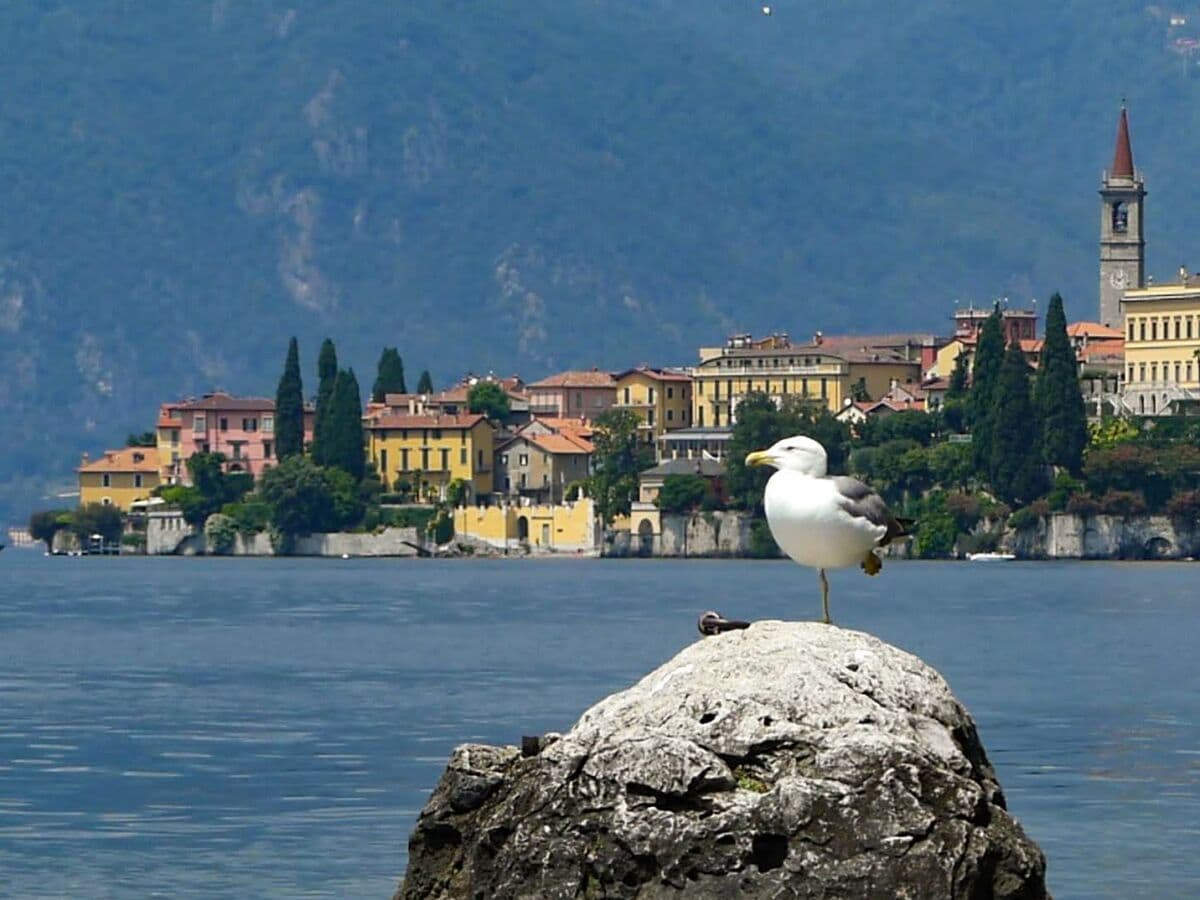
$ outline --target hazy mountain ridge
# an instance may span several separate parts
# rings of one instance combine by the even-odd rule
[[[409,367],[447,379],[472,366],[537,376],[562,365],[682,362],[729,330],[942,328],[955,298],[1028,297],[1063,289],[1072,315],[1090,315],[1095,300],[1095,188],[1110,151],[1118,97],[1131,96],[1136,162],[1148,172],[1151,271],[1174,272],[1197,225],[1189,160],[1200,148],[1195,82],[1184,73],[1161,15],[1075,0],[1051,9],[1023,0],[1004,13],[986,3],[776,4],[772,18],[739,1],[444,0],[388,11],[350,2],[219,1],[204,7],[176,0],[147,6],[75,0],[0,11],[0,135],[0,420],[10,438],[0,468],[10,493],[50,469],[62,478],[84,447],[94,451],[150,424],[158,400],[216,387],[270,394],[291,332],[299,335],[310,390],[317,341],[328,333],[366,381],[382,343],[398,343]]]

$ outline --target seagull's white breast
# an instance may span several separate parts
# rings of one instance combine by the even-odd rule
[[[887,530],[864,519],[853,517],[843,509],[833,481],[827,478],[818,478],[787,470],[779,470],[772,475],[765,490],[764,503],[768,524],[777,543],[786,554],[800,564],[818,568],[837,568],[858,565]]]

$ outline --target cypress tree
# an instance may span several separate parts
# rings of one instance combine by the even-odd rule
[[[382,352],[377,367],[377,376],[372,389],[372,402],[384,402],[387,393],[406,393],[406,386],[402,359],[395,347],[389,348],[385,347]]]
[[[281,461],[289,457],[302,454],[304,437],[303,416],[303,393],[296,338],[292,337],[289,343],[284,370],[278,384],[275,403],[275,429],[276,457]]]
[[[329,408],[338,372],[336,351],[332,339],[326,338],[321,345],[318,360],[318,376],[319,380],[315,411],[312,453],[314,461],[321,465],[329,465],[326,429],[329,413]]]
[[[1042,459],[1046,464],[1062,467],[1076,475],[1081,472],[1083,454],[1088,438],[1085,406],[1080,389],[1075,356],[1066,332],[1066,320],[1061,296],[1056,293],[1051,297],[1046,319],[1046,328],[1035,391],[1035,403],[1039,421]]]
[[[356,480],[361,480],[365,470],[365,462],[360,389],[353,368],[337,373],[329,405],[325,437],[327,459],[325,465],[342,469]]]
[[[1002,359],[1001,368],[995,383],[990,418],[991,440],[990,481],[998,496],[1009,503],[1028,503],[1041,493],[1043,482],[1040,455],[1036,433],[1031,433],[1031,429],[1036,429],[1036,419],[1030,388],[1030,370],[1018,342],[1013,340]]]
[[[972,436],[972,454],[977,476],[987,477],[992,460],[992,434],[991,423],[993,396],[1005,353],[1001,313],[997,305],[980,330],[975,355],[970,394],[968,398],[968,420]]]
[[[431,377],[428,370],[423,370],[418,381],[417,390],[417,394],[432,394],[434,389]]]

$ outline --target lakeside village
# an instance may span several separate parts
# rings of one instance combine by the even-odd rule
[[[353,370],[339,370],[332,341],[320,348],[315,401],[304,403],[298,348],[293,338],[274,399],[216,393],[162,404],[154,429],[79,466],[79,508],[34,513],[27,536],[58,552],[374,555],[579,553],[615,555],[778,555],[760,509],[766,473],[743,466],[745,454],[793,433],[808,433],[827,447],[832,472],[847,471],[873,485],[896,510],[920,523],[908,553],[929,559],[1000,550],[1026,557],[1192,557],[1200,551],[1200,277],[1180,268],[1177,279],[1156,283],[1145,275],[1144,181],[1134,165],[1125,109],[1121,109],[1113,164],[1101,184],[1099,321],[1066,322],[1061,297],[1050,298],[1041,335],[1037,312],[1003,304],[954,311],[952,334],[823,335],[796,342],[787,334],[730,336],[721,346],[703,347],[694,366],[565,371],[528,384],[518,377],[471,376],[437,391],[426,373],[410,393],[398,349],[384,349],[366,408]]]

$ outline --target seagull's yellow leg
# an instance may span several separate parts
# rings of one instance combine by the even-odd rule
[[[871,550],[864,558],[861,564],[861,568],[868,576],[876,576],[882,568],[882,562],[878,556]]]
[[[825,570],[822,567],[819,571],[819,578],[822,590],[823,616],[823,623],[828,624],[832,624],[829,608],[829,584]]]

